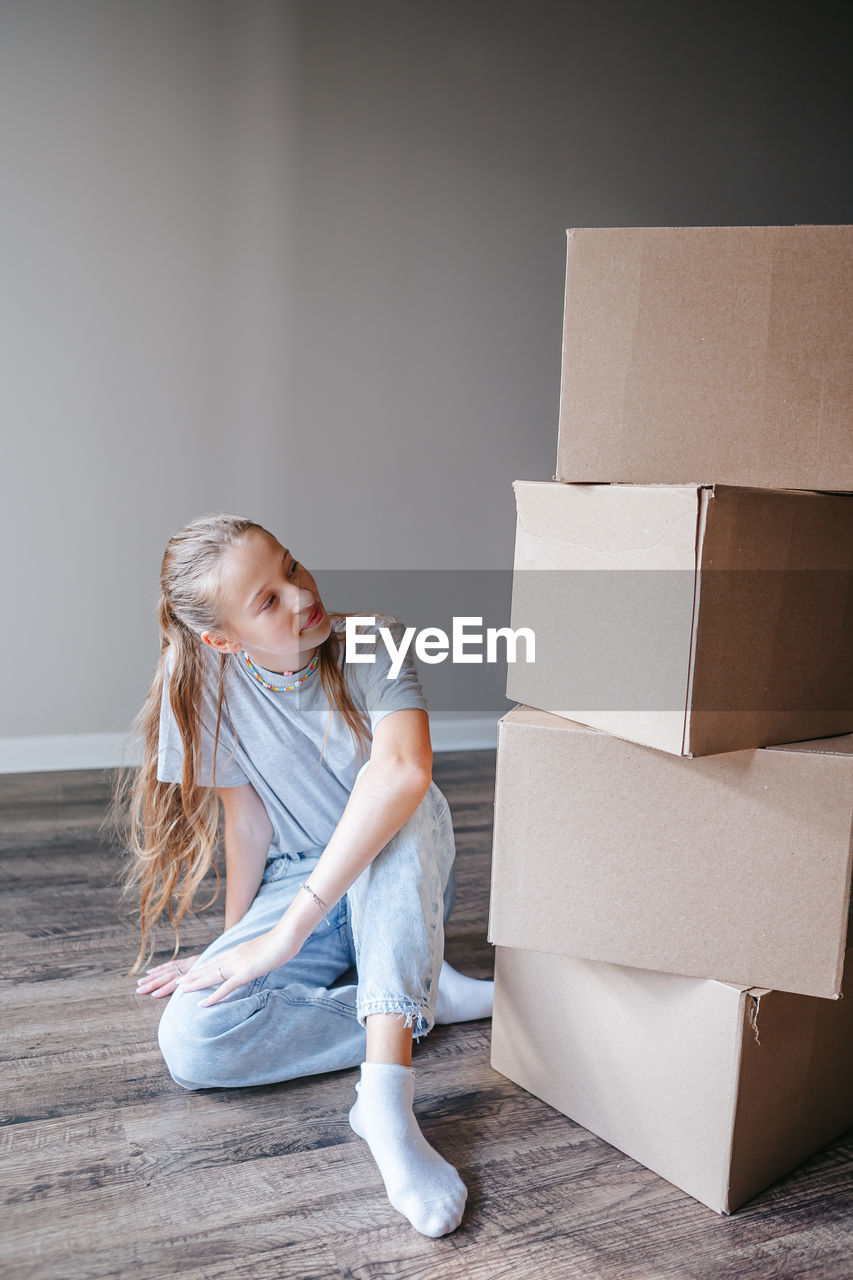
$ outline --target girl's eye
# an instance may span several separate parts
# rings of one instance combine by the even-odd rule
[[[265,602],[263,606],[261,611],[264,611],[269,608],[272,603],[275,599],[275,595],[271,595]]]
[[[289,576],[293,575],[299,565],[298,561],[294,560],[292,562]]]

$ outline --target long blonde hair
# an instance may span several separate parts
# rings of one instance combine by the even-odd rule
[[[220,890],[220,876],[213,858],[219,827],[219,806],[215,788],[216,757],[223,711],[229,716],[224,681],[228,655],[220,653],[211,786],[202,786],[196,781],[201,758],[201,702],[206,665],[201,632],[221,630],[217,592],[219,567],[224,552],[240,544],[249,531],[265,529],[254,521],[226,514],[213,514],[194,519],[168,541],[161,568],[159,605],[160,655],[150,692],[134,723],[135,736],[141,740],[143,759],[138,771],[122,770],[117,777],[113,813],[131,857],[124,877],[125,889],[140,891],[141,944],[132,974],[154,953],[154,926],[165,911],[174,932],[174,956],[179,948],[178,924],[193,905],[195,895],[211,866],[217,875],[214,895],[199,910],[211,905]],[[320,756],[321,760],[335,711],[343,717],[363,758],[369,754],[370,730],[351,699],[339,661],[340,637],[335,627],[319,648],[318,675],[331,709]],[[183,746],[181,782],[165,783],[157,779],[160,713],[165,686]],[[332,621],[346,615],[328,614]]]

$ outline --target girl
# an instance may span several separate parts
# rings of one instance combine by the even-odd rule
[[[135,857],[128,879],[141,889],[142,944],[134,973],[149,953],[152,925],[165,910],[176,930],[211,862],[222,801],[226,868],[225,931],[202,955],[158,965],[137,981],[140,994],[170,998],[159,1025],[159,1044],[173,1079],[187,1089],[264,1084],[362,1064],[349,1123],[371,1149],[392,1205],[426,1236],[441,1236],[460,1225],[467,1193],[456,1171],[426,1141],[413,1114],[412,1042],[439,1024],[490,1016],[494,984],[466,978],[443,963],[443,926],[452,901],[453,828],[447,802],[431,779],[432,757],[426,704],[410,657],[392,680],[387,647],[378,641],[373,664],[343,662],[343,615],[327,613],[311,573],[265,529],[248,519],[218,514],[194,520],[169,541],[161,566],[161,656],[149,697],[139,717],[145,757],[129,798],[129,845]],[[331,985],[354,965],[357,983]],[[381,616],[390,629],[398,647],[403,625]]]

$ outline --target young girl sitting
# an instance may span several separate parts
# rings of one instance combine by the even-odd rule
[[[427,1143],[413,1114],[412,1044],[435,1025],[491,1016],[493,984],[464,977],[443,962],[444,926],[452,901],[454,839],[448,803],[431,778],[432,756],[426,705],[410,656],[392,680],[387,646],[375,644],[373,664],[345,662],[342,615],[327,613],[312,575],[267,531],[248,519],[216,514],[193,521],[170,540],[163,558],[159,610],[162,654],[141,718],[145,760],[133,784],[129,807],[130,881],[141,889],[142,944],[134,971],[151,951],[152,925],[165,910],[176,930],[212,861],[222,801],[226,868],[225,931],[203,954],[158,965],[137,981],[140,994],[170,998],[159,1025],[159,1044],[173,1079],[187,1089],[257,1085],[362,1065],[349,1123],[371,1150],[392,1205],[426,1236],[441,1236],[460,1225],[467,1193],[455,1169]],[[404,627],[385,615],[375,625],[388,625],[398,647]],[[357,983],[331,985],[354,965]]]

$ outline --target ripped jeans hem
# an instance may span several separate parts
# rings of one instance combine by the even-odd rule
[[[366,1018],[375,1014],[397,1014],[404,1019],[404,1026],[413,1028],[413,1040],[417,1041],[428,1034],[434,1024],[434,1013],[426,1004],[421,1005],[409,1000],[382,998],[359,1002],[357,1010],[357,1018],[360,1025],[365,1028]]]

